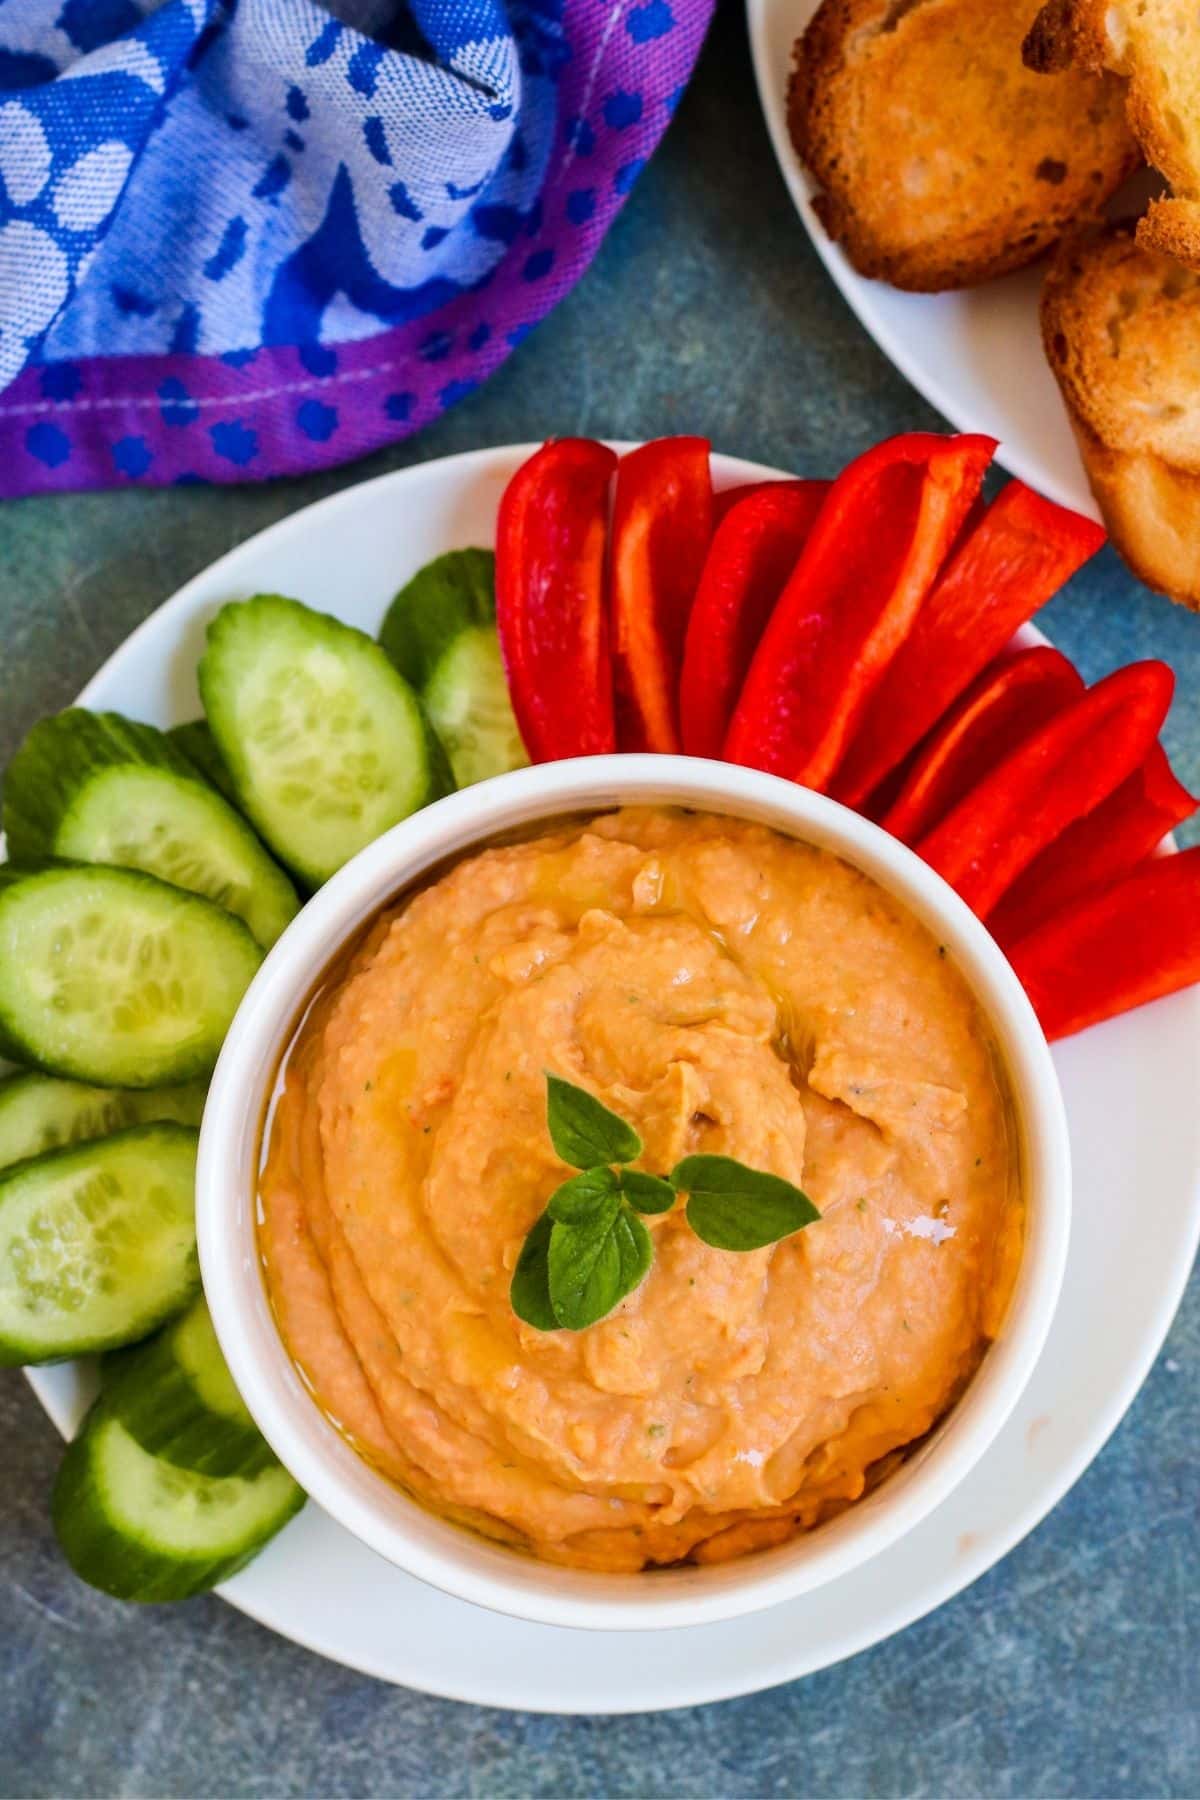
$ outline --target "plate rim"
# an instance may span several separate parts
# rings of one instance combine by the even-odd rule
[[[304,1625],[281,1625],[273,1610],[238,1592],[238,1577],[215,1592],[260,1625],[314,1653],[366,1675],[439,1698],[520,1711],[568,1716],[620,1716],[671,1710],[758,1693],[849,1659],[927,1616],[985,1574],[1035,1529],[1090,1466],[1127,1413],[1158,1355],[1178,1311],[1200,1240],[1200,1163],[1193,1173],[1187,1253],[1175,1261],[1153,1316],[1142,1326],[1137,1355],[1127,1359],[1104,1407],[1095,1409],[1079,1446],[1050,1477],[1030,1475],[1029,1498],[1003,1529],[996,1529],[956,1558],[942,1578],[927,1581],[915,1603],[901,1602],[866,1625],[826,1642],[814,1656],[802,1650],[780,1657],[773,1673],[700,1679],[690,1693],[663,1697],[634,1691],[587,1706],[546,1705],[520,1688],[519,1658],[515,1678],[506,1667],[494,1671],[494,1691],[483,1694],[453,1683],[422,1681],[419,1673],[400,1676],[369,1653],[357,1656],[330,1650]],[[440,458],[428,458],[345,487],[284,516],[227,551],[193,576],[149,614],[102,663],[80,692],[77,704],[90,704],[147,639],[187,615],[197,593],[247,552],[329,523],[341,509],[359,505],[365,491],[399,488],[428,470],[458,478],[501,472],[538,446],[526,443],[483,447]],[[789,478],[788,471],[713,450],[714,471],[724,486],[738,481]],[[25,1375],[44,1411],[65,1438],[69,1430],[66,1408],[46,1388],[47,1369],[25,1368]],[[516,1630],[552,1633],[565,1642],[580,1634],[563,1627],[529,1625],[507,1620]],[[660,1644],[692,1632],[724,1631],[724,1624],[653,1634]],[[607,1638],[618,1658],[624,1633],[583,1634]],[[1028,642],[1048,641],[1034,626],[1022,628]],[[770,1611],[804,1607],[804,1597]],[[902,1541],[884,1556],[903,1553]],[[1199,988],[1193,1005],[1200,1015]]]
[[[878,317],[870,301],[872,290],[883,285],[857,273],[841,248],[816,220],[811,203],[819,189],[799,160],[788,131],[786,102],[770,40],[770,6],[778,0],[746,0],[746,17],[752,64],[759,104],[778,167],[803,228],[838,291],[863,329],[913,389],[962,433],[979,429],[936,371],[918,363],[900,333]],[[1004,470],[1060,505],[1099,520],[1099,509],[1090,497],[1086,508],[1080,505],[1081,496],[1053,469],[1000,440],[995,460]],[[923,294],[912,297],[934,302],[938,294]],[[797,24],[798,34],[808,19]],[[980,282],[974,291],[989,286]]]

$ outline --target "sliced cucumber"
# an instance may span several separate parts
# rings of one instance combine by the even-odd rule
[[[198,676],[206,714],[244,810],[279,857],[311,887],[316,887],[386,829],[453,787],[449,766],[418,698],[374,641],[332,618],[284,597],[264,595],[222,608],[210,626]]]
[[[172,1121],[195,1127],[200,1125],[206,1093],[205,1083],[198,1082],[172,1088],[145,1090],[118,1090],[86,1085],[30,1071],[0,1079],[0,1169],[78,1142],[100,1138],[133,1125],[157,1121]]]
[[[245,822],[161,731],[112,713],[95,714],[76,707],[40,722],[31,730],[6,772],[4,794],[4,820],[10,854],[17,862],[53,857],[139,869],[210,899],[243,919],[262,946],[269,947],[300,908],[294,887]]]
[[[232,779],[217,746],[206,719],[198,719],[170,728],[165,735],[177,751],[183,756],[228,800],[236,806],[237,798]]]
[[[446,749],[457,784],[462,787],[529,762],[512,710],[495,624],[494,554],[481,548],[448,552],[424,566],[396,596],[384,621],[379,640],[396,667],[422,697],[434,727]]]
[[[203,1296],[145,1343],[106,1355],[101,1364],[101,1381],[107,1404],[133,1438],[145,1450],[178,1466],[214,1476],[250,1476],[276,1461],[240,1397],[221,1352]]]
[[[0,865],[0,1052],[50,1072],[104,1086],[149,1088],[209,1075],[238,1004],[263,955],[242,921],[211,902],[140,872],[111,867],[64,865],[31,870]]]
[[[431,676],[423,694],[429,714],[444,743],[458,784],[464,786],[528,764],[528,757],[513,715],[497,634],[493,626],[467,629],[448,647]]]
[[[60,1543],[74,1570],[91,1585],[119,1598],[142,1602],[176,1601],[206,1590],[235,1573],[304,1505],[305,1494],[275,1460],[251,1478],[210,1476],[182,1469],[142,1449],[101,1395],[64,1457],[52,1497],[52,1519]]]
[[[194,1176],[198,1132],[182,1125],[163,1123],[132,1128],[94,1142],[49,1153],[0,1174],[0,1365],[62,1359],[135,1341],[190,1302],[199,1286],[194,1220]]]

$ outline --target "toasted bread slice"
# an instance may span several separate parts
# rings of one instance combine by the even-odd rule
[[[1162,251],[1200,270],[1200,7],[1192,0],[1047,0],[1025,41],[1024,56],[1028,67],[1056,73],[1071,65],[1090,72],[1109,71],[1127,79],[1127,116],[1147,160],[1169,180],[1173,196],[1153,202],[1138,228],[1138,239],[1146,248]]]
[[[1094,493],[1118,551],[1146,584],[1193,608],[1200,609],[1200,276],[1162,254],[1144,249],[1128,224],[1090,231],[1061,245],[1047,273],[1042,302],[1042,329],[1047,355],[1062,390]]]
[[[823,190],[813,206],[860,272],[911,290],[932,291],[966,286],[1028,263],[1070,228],[1093,217],[1140,159],[1123,113],[1120,84],[1071,66],[1050,82],[1023,67],[1020,48],[1037,0],[824,0],[797,46],[789,99],[790,129],[797,151]]]

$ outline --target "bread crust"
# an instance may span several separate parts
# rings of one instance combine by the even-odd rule
[[[1031,0],[823,0],[796,49],[789,94],[789,124],[795,148],[821,188],[813,209],[861,273],[913,291],[961,288],[1025,265],[1076,224],[1094,217],[1140,159],[1123,113],[1121,90],[1110,76],[1070,68],[1049,83],[1028,72],[1019,58]]]
[[[1200,202],[1178,197],[1166,197],[1151,202],[1147,212],[1137,223],[1137,240],[1145,249],[1168,255],[1194,271],[1200,271]]]
[[[1166,177],[1174,196],[1153,203],[1138,228],[1139,241],[1148,249],[1164,252],[1200,270],[1200,9],[1190,0],[1046,0],[1024,42],[1023,55],[1028,68],[1055,72],[1071,66],[1090,72],[1105,70],[1125,80],[1128,122],[1148,162]]]
[[[1039,73],[1057,73],[1075,65],[1094,73],[1106,70],[1122,74],[1127,71],[1116,66],[1105,29],[1103,5],[1093,4],[1093,0],[1046,0],[1032,23],[1022,46],[1023,61],[1028,68]]]
[[[1167,257],[1144,249],[1131,223],[1090,231],[1061,244],[1047,273],[1040,310],[1046,355],[1060,386],[1089,480],[1115,545],[1129,566],[1148,586],[1193,609],[1200,610],[1200,279]]]

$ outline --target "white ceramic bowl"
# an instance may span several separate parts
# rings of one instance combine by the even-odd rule
[[[932,1511],[988,1448],[1019,1397],[1043,1345],[1060,1291],[1069,1235],[1070,1163],[1067,1128],[1058,1082],[1043,1035],[1023,991],[991,937],[949,887],[905,847],[838,803],[768,775],[696,759],[639,755],[584,759],[526,769],[456,793],[404,822],[366,849],[320,890],[273,948],[242,1002],[215,1071],[201,1135],[197,1187],[198,1236],[205,1288],[217,1332],[237,1384],[265,1437],[315,1502],[385,1559],[450,1593],[501,1612],[556,1626],[655,1630],[747,1614],[817,1587],[882,1551]],[[679,804],[761,822],[840,855],[898,897],[948,945],[992,1024],[1008,1070],[1018,1117],[1028,1225],[1022,1266],[1004,1329],[957,1406],[896,1474],[842,1515],[781,1547],[716,1567],[683,1567],[636,1575],[605,1575],[553,1567],[495,1545],[422,1509],[365,1463],[319,1411],[282,1343],[268,1303],[256,1243],[256,1192],[263,1118],[276,1071],[303,1002],[338,949],[371,917],[434,866],[514,827],[627,803]]]

